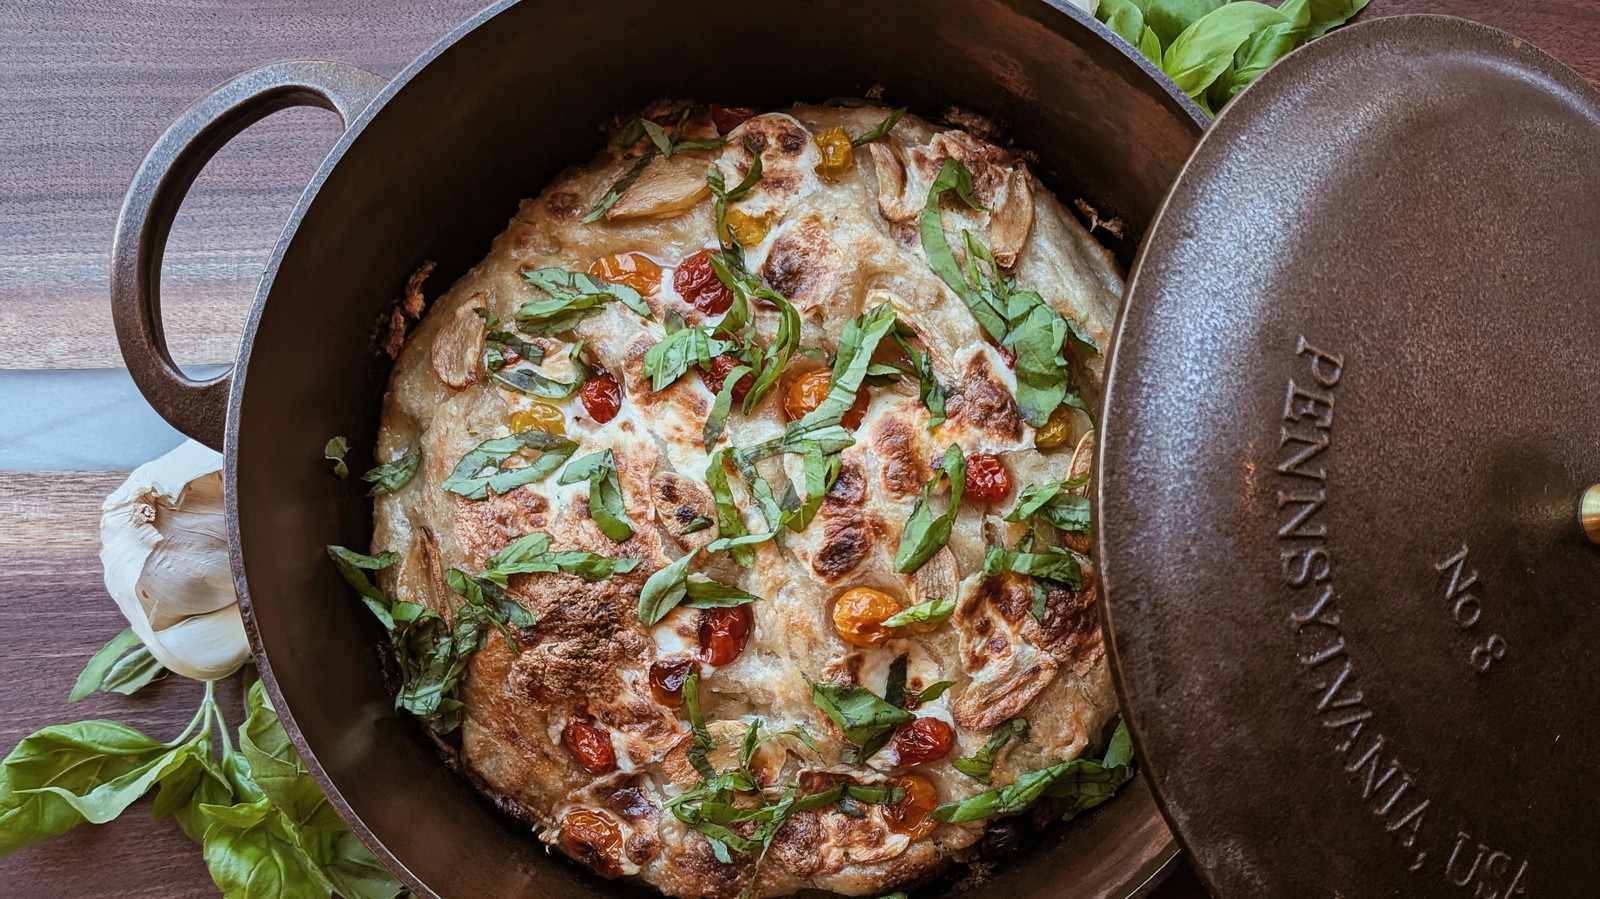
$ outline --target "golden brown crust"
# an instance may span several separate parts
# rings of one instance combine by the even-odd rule
[[[1016,380],[959,299],[928,267],[915,224],[944,159],[965,161],[987,212],[946,203],[946,230],[984,236],[1015,278],[1106,343],[1121,289],[1116,265],[1009,150],[907,115],[888,136],[856,151],[851,169],[821,177],[815,135],[836,126],[858,136],[880,122],[886,110],[802,106],[752,117],[724,135],[725,146],[655,159],[607,219],[584,225],[586,212],[652,145],[647,137],[562,174],[541,196],[524,202],[485,260],[446,292],[407,338],[407,307],[421,311],[420,273],[397,312],[403,347],[388,388],[378,449],[383,460],[420,447],[423,461],[413,482],[375,503],[375,547],[403,553],[379,579],[392,596],[450,613],[461,600],[443,584],[449,568],[478,573],[492,555],[532,531],[550,534],[553,548],[640,560],[635,571],[592,583],[569,574],[513,574],[506,593],[534,616],[513,647],[492,633],[467,668],[457,765],[500,806],[561,847],[559,824],[570,809],[596,810],[618,822],[622,849],[594,866],[680,897],[738,897],[753,876],[756,899],[810,890],[878,896],[924,880],[971,848],[981,824],[945,825],[921,840],[891,832],[878,805],[857,817],[832,806],[796,814],[777,832],[764,866],[737,852],[725,863],[704,836],[666,809],[669,800],[698,784],[685,712],[652,692],[650,666],[699,659],[702,610],[681,607],[647,629],[637,615],[644,580],[684,552],[702,550],[693,570],[757,595],[745,651],[717,667],[699,661],[701,706],[717,745],[710,757],[716,771],[736,765],[741,738],[759,719],[764,736],[798,728],[818,740],[818,751],[791,736],[762,743],[751,766],[771,802],[791,782],[810,792],[843,781],[878,783],[907,772],[888,749],[859,765],[844,764],[838,730],[812,702],[804,677],[883,691],[890,661],[905,653],[910,690],[951,679],[953,688],[916,711],[952,724],[958,745],[948,758],[916,767],[948,802],[986,789],[949,763],[980,748],[995,725],[1020,714],[1032,721],[1033,740],[1007,748],[994,768],[996,785],[1083,752],[1114,712],[1088,561],[1082,590],[1052,589],[1036,622],[1031,584],[1021,577],[982,578],[984,551],[997,540],[1014,546],[1020,528],[971,503],[959,513],[948,546],[912,576],[897,571],[893,559],[912,509],[948,445],[1001,455],[1020,485],[1065,479],[1073,454],[1036,452],[1012,396]],[[705,169],[714,164],[732,188],[754,162],[745,140],[762,159],[763,177],[734,207],[771,228],[744,250],[748,267],[802,310],[801,342],[819,358],[796,354],[775,390],[748,415],[732,413],[718,446],[748,446],[782,435],[781,391],[803,372],[829,363],[849,318],[889,302],[949,392],[946,423],[931,429],[913,379],[867,387],[868,410],[812,523],[754,548],[750,569],[701,548],[719,536],[717,509],[707,486],[703,432],[713,395],[694,374],[654,392],[643,365],[671,310],[692,324],[713,322],[677,292],[673,275],[684,260],[715,243]],[[634,536],[615,544],[591,518],[589,483],[545,480],[473,501],[441,489],[459,460],[480,443],[504,435],[535,399],[495,385],[482,367],[478,307],[513,329],[521,305],[540,296],[521,274],[545,266],[579,272],[611,253],[643,253],[661,267],[660,286],[643,294],[651,319],[611,302],[562,337],[540,337],[546,377],[570,380],[569,346],[582,339],[585,363],[616,375],[624,398],[617,417],[600,425],[575,399],[556,400],[577,456],[610,449]],[[899,627],[883,646],[846,645],[830,624],[834,597],[854,585],[886,590],[902,606],[946,597],[957,601],[949,621]],[[598,726],[616,754],[616,771],[591,775],[562,743],[573,720]],[[697,141],[718,135],[710,110],[666,101],[646,112]],[[796,456],[759,463],[772,483],[801,482]],[[779,316],[759,305],[751,318],[759,343],[771,345]],[[753,533],[765,524],[748,489],[735,486],[735,500]],[[1077,359],[1074,374],[1092,399],[1103,362]],[[898,351],[886,340],[875,362],[899,363]],[[731,825],[748,837],[754,822]]]

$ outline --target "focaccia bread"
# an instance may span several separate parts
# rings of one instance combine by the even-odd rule
[[[434,610],[458,642],[444,653],[436,631],[398,630],[407,706],[450,735],[461,768],[503,808],[603,876],[636,878],[677,897],[779,896],[810,888],[871,897],[920,881],[968,854],[992,816],[944,824],[929,813],[1044,770],[1103,748],[1116,713],[1087,553],[1088,415],[1102,378],[1102,358],[1123,286],[1115,261],[1011,153],[972,134],[875,107],[800,106],[774,113],[662,103],[621,129],[602,158],[566,172],[521,208],[484,260],[435,301],[400,353],[385,400],[377,455],[384,462],[420,452],[414,478],[376,500],[374,550],[399,554],[378,580],[390,600]],[[964,494],[945,543],[937,534],[953,492],[952,471]],[[1011,516],[1029,489],[1040,510]],[[909,623],[882,622],[914,606]],[[729,386],[734,364],[753,370]]]

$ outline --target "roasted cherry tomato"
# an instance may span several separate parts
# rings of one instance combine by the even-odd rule
[[[594,260],[589,267],[589,273],[609,282],[629,286],[641,294],[646,295],[654,293],[659,285],[662,276],[661,267],[649,257],[639,253],[615,253],[602,256]]]
[[[1071,433],[1071,412],[1065,404],[1057,407],[1051,414],[1046,423],[1037,429],[1035,435],[1035,444],[1037,448],[1046,449],[1058,447],[1067,442]]]
[[[758,110],[748,107],[713,106],[710,111],[713,121],[721,135],[725,135],[744,122],[757,114]]]
[[[943,758],[952,750],[955,744],[955,737],[952,727],[941,719],[930,717],[919,717],[896,729],[892,741],[900,765],[906,767],[933,762]]]
[[[909,774],[895,779],[892,783],[904,789],[906,793],[901,800],[885,807],[883,812],[886,824],[892,832],[908,835],[913,839],[921,839],[932,833],[937,824],[931,816],[938,803],[937,790],[929,780],[918,775]]]
[[[621,386],[615,377],[601,369],[586,381],[580,389],[580,399],[585,409],[593,420],[600,424],[605,424],[614,418],[620,410],[623,398]]]
[[[589,719],[571,719],[562,731],[562,744],[586,772],[596,775],[605,774],[617,768],[615,750],[609,733],[597,723]]]
[[[527,408],[511,415],[510,425],[512,432],[517,433],[533,430],[539,430],[563,436],[566,432],[565,415],[562,410],[552,404],[534,399]]]
[[[851,139],[842,127],[834,126],[815,135],[814,140],[819,150],[821,159],[816,168],[817,172],[827,178],[836,179],[848,173],[853,165],[853,147]]]
[[[965,496],[977,502],[990,503],[1000,502],[1009,495],[1011,488],[1011,480],[1008,471],[997,456],[987,453],[972,453],[966,457]]]
[[[815,410],[826,399],[831,387],[831,372],[826,369],[816,369],[800,377],[790,385],[784,396],[783,409],[788,420],[797,420]],[[857,393],[856,400],[841,418],[841,424],[850,431],[860,426],[866,412],[868,403],[867,389],[863,386]]]
[[[702,250],[682,261],[674,273],[673,285],[683,299],[705,315],[720,315],[731,307],[734,297],[729,289],[718,277],[710,262],[711,250]]]
[[[753,616],[748,604],[730,607],[701,609],[698,633],[701,660],[712,666],[719,666],[731,663],[743,652],[753,627]]]
[[[664,660],[653,662],[649,670],[649,681],[653,697],[661,704],[670,707],[677,707],[681,702],[683,686],[689,674],[693,673],[696,667],[692,660],[685,658],[676,660]]]
[[[715,394],[720,392],[730,372],[743,363],[734,355],[726,353],[713,358],[710,370],[696,368],[697,372],[708,390]],[[732,394],[734,400],[742,400],[755,383],[754,373],[747,373],[736,382]]]
[[[620,823],[610,814],[601,810],[582,808],[571,808],[561,818],[559,840],[564,850],[606,878],[613,878],[620,875],[624,848],[624,837]]]
[[[886,642],[892,634],[892,629],[884,627],[882,622],[900,611],[901,605],[886,593],[871,588],[857,587],[847,591],[836,599],[832,613],[834,627],[839,636],[847,642],[859,646],[874,646]]]

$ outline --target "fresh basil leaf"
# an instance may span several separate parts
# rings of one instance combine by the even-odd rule
[[[901,653],[892,660],[887,672],[884,696],[884,701],[892,707],[902,709],[907,707],[907,684],[909,653]]]
[[[1132,44],[1139,46],[1143,32],[1148,28],[1144,23],[1143,10],[1132,0],[1101,0],[1095,14],[1111,31]],[[1154,60],[1159,64],[1159,58]]]
[[[826,453],[822,444],[814,440],[799,442],[803,459],[803,470],[806,494],[804,500],[796,493],[792,484],[788,485],[784,498],[780,503],[782,510],[781,525],[796,533],[803,531],[814,518],[826,496],[837,480],[842,469],[842,460],[838,453]]]
[[[731,342],[713,337],[710,330],[704,326],[694,326],[668,332],[666,336],[647,351],[642,371],[645,376],[650,378],[653,391],[660,391],[680,378],[693,366],[708,368],[714,358],[737,347]]]
[[[738,381],[751,371],[750,366],[740,365],[732,369],[728,374],[715,397],[703,427],[703,448],[710,453],[726,427],[726,420],[731,410],[732,397]]]
[[[864,760],[886,745],[897,727],[914,720],[915,715],[891,705],[867,689],[859,686],[843,686],[816,682],[807,677],[812,702],[844,733],[846,740],[858,748],[857,758]]]
[[[736,563],[746,568],[752,567],[755,551],[748,545],[737,541],[750,533],[732,491],[730,477],[727,470],[728,449],[720,449],[710,455],[706,471],[706,480],[713,497],[720,536],[718,540],[731,541],[725,545],[730,556]]]
[[[1144,24],[1153,30],[1163,46],[1170,46],[1177,37],[1195,22],[1225,5],[1229,0],[1135,0],[1144,12]]]
[[[892,331],[896,323],[895,311],[889,303],[882,304],[850,320],[845,326],[840,338],[839,348],[831,370],[831,382],[828,395],[814,410],[788,426],[785,437],[792,440],[823,428],[837,425],[854,403],[877,346],[884,336]]]
[[[1065,400],[1070,384],[1067,363],[1061,351],[1069,334],[1065,319],[1051,307],[1039,300],[1007,336],[1004,344],[1015,354],[1016,400],[1020,417],[1034,428],[1043,426],[1057,407]]]
[[[911,697],[913,706],[929,703],[937,699],[954,686],[954,681],[940,681],[933,684]]]
[[[571,346],[568,357],[575,370],[575,376],[571,382],[562,382],[549,378],[530,367],[520,367],[508,370],[491,368],[488,373],[491,382],[510,390],[533,396],[557,400],[569,398],[578,392],[589,377],[589,371],[580,358],[580,354],[583,343]]]
[[[131,695],[146,686],[165,675],[167,670],[153,655],[148,648],[143,646],[117,661],[107,673],[101,684],[101,690],[122,695]]]
[[[471,499],[484,499],[492,491],[498,496],[523,485],[543,479],[562,465],[578,447],[576,443],[563,437],[538,430],[530,430],[483,442],[463,457],[442,485],[443,490]],[[521,467],[511,467],[504,464],[514,458],[526,459],[525,450],[533,451],[538,455]]]
[[[932,186],[919,221],[919,231],[922,248],[931,268],[966,304],[991,339],[1000,340],[1006,332],[1006,324],[1002,317],[992,311],[968,282],[960,264],[955,259],[944,230],[941,208],[943,195],[952,190],[971,208],[980,210],[984,208],[974,197],[971,172],[958,159],[946,159]]]
[[[579,576],[591,582],[632,571],[640,560],[615,558],[583,551],[550,552],[551,538],[545,533],[533,532],[513,542],[489,559],[481,577],[503,587],[507,585],[509,577],[513,574],[562,572]]]
[[[686,677],[682,690],[683,704],[691,726],[692,742],[686,753],[690,762],[702,776],[709,779],[717,776],[708,759],[708,754],[717,745],[707,728],[701,712],[698,688],[699,680],[699,673],[695,670]]]
[[[932,430],[946,422],[945,402],[949,393],[938,380],[933,371],[930,355],[912,345],[904,334],[897,329],[895,338],[910,361],[911,366],[907,373],[918,381],[919,398],[929,412],[928,430]]]
[[[637,314],[647,319],[653,318],[653,313],[638,291],[626,284],[611,282],[586,273],[553,268],[523,271],[524,280],[549,295],[549,300],[526,304],[516,313],[519,323],[544,321],[558,318],[568,309],[583,312],[578,318],[585,317],[590,310],[589,302],[603,303],[610,300],[618,301]]]
[[[798,348],[801,334],[801,320],[798,310],[785,298],[777,292],[762,288],[755,293],[777,307],[780,315],[779,323],[772,343],[764,352],[760,369],[751,388],[744,398],[741,409],[744,415],[750,415],[763,399],[778,382],[780,377]]]
[[[858,148],[886,136],[907,112],[908,107],[902,107],[892,112],[874,128],[851,141],[852,147]]]
[[[895,558],[896,570],[904,574],[911,574],[947,544],[953,524],[958,516],[965,486],[966,461],[959,445],[951,444],[947,449],[939,470],[935,471],[915,504],[905,527]],[[945,513],[935,515],[930,504],[934,491],[946,479],[950,484],[949,502]]]
[[[659,622],[666,614],[683,602],[687,595],[687,580],[690,566],[696,554],[691,552],[653,573],[646,581],[641,590],[638,609],[638,617],[645,626],[652,626]]]
[[[1163,55],[1162,68],[1180,89],[1190,96],[1197,98],[1233,63],[1235,53],[1255,32],[1290,21],[1280,10],[1252,0],[1235,0],[1205,15],[1192,23],[1168,45]]]
[[[670,157],[672,153],[672,140],[661,126],[650,120],[642,118],[638,120],[645,133],[649,135],[652,142],[663,156]]]
[[[606,450],[589,454],[572,461],[562,473],[557,483],[565,485],[587,480],[590,486],[589,505],[591,517],[608,538],[619,543],[632,537],[635,530],[627,515],[618,472],[612,450]]]
[[[362,480],[373,485],[368,492],[369,498],[392,494],[410,482],[418,470],[421,459],[421,448],[412,448],[398,459],[371,469],[362,476]]]
[[[511,651],[521,652],[513,628],[531,628],[536,622],[533,614],[514,600],[498,585],[491,581],[473,576],[452,567],[446,574],[446,581],[451,590],[467,600],[467,605],[456,611],[458,621],[464,611],[475,615],[501,633]]]
[[[712,519],[702,515],[696,515],[680,530],[680,534],[685,535],[702,531],[712,526],[714,522]]]
[[[89,661],[77,679],[68,698],[69,703],[77,702],[99,689],[106,675],[122,656],[132,649],[143,645],[139,636],[130,628],[125,628],[122,632],[104,645]]]
[[[335,893],[344,899],[393,899],[403,893],[403,888],[366,848],[354,834],[343,828],[337,830],[291,826],[285,828],[293,838],[296,846],[312,863],[328,882]]]
[[[845,784],[844,789],[844,795],[857,801],[872,804],[893,804],[902,800],[905,795],[905,788],[890,784]]]
[[[594,223],[603,217],[616,203],[620,198],[638,179],[653,158],[655,153],[648,153],[643,156],[607,190],[583,218],[581,221],[586,224]]]
[[[712,580],[691,580],[686,581],[686,598],[681,605],[693,608],[714,608],[738,606],[757,601],[759,598],[735,587]]]
[[[344,825],[294,748],[267,696],[263,682],[257,680],[246,693],[247,718],[239,728],[239,752],[249,766],[250,777],[272,804],[291,821],[299,825],[342,830]]]
[[[955,600],[950,598],[937,598],[911,606],[882,621],[882,627],[898,627],[916,623],[936,623],[944,621],[952,614],[955,608]]]
[[[99,720],[49,726],[23,739],[0,764],[0,857],[39,841],[66,832],[87,819],[64,795],[89,796],[102,787],[136,780],[168,758],[174,749],[136,730],[115,722]]]
[[[348,440],[343,436],[335,436],[327,441],[324,452],[325,459],[333,462],[333,473],[342,480],[348,477],[349,472],[345,457],[349,450]]]
[[[751,139],[746,137],[742,146],[752,155],[752,161],[741,181],[732,189],[720,194],[718,198],[730,203],[741,201],[748,196],[759,182],[763,173],[763,157],[756,149]]]
[[[1110,798],[1117,789],[1132,778],[1132,752],[1125,722],[1120,722],[1103,759],[1079,758],[1020,776],[1014,783],[959,801],[946,803],[935,809],[933,817],[940,822],[957,823],[1016,813],[1024,810],[1042,797],[1051,799],[1056,814],[1067,819]]]
[[[986,784],[990,782],[990,776],[1000,751],[1014,738],[1022,742],[1029,742],[1029,724],[1026,718],[1011,718],[1000,724],[990,735],[983,746],[971,756],[956,759],[952,764],[957,770]]]
[[[1076,556],[1070,552],[1051,551],[1045,552],[1019,552],[992,545],[986,555],[983,570],[984,577],[992,577],[1003,572],[1012,572],[1064,583],[1075,589],[1081,589],[1081,570]]]
[[[329,895],[333,888],[320,869],[297,845],[289,823],[273,807],[270,799],[262,798],[253,802],[226,806],[205,805],[200,809],[211,821],[203,836],[203,854],[212,877],[227,899],[266,899],[270,897],[313,897]]]

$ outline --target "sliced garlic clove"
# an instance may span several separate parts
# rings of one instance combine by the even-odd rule
[[[997,262],[1004,268],[1013,267],[1030,234],[1034,218],[1034,206],[1030,179],[1025,169],[1020,166],[1009,171],[1003,203],[991,214],[989,226],[991,248]]]
[[[705,160],[688,157],[656,157],[648,164],[639,177],[606,213],[607,221],[620,221],[645,217],[674,215],[686,211],[707,197],[710,192],[706,178],[707,164]]]
[[[954,599],[958,593],[960,581],[959,569],[953,552],[946,545],[915,571],[911,578],[910,598],[913,606],[937,599]]]
[[[885,220],[892,223],[907,222],[921,210],[906,198],[907,176],[905,165],[892,141],[876,141],[868,145],[877,186],[877,200],[880,213]]]
[[[484,351],[485,333],[483,322],[476,310],[487,306],[487,297],[481,292],[476,294],[466,303],[456,309],[453,315],[435,335],[431,347],[431,362],[436,373],[443,383],[454,389],[463,389],[476,381],[478,365]]]

